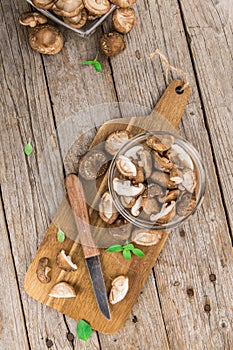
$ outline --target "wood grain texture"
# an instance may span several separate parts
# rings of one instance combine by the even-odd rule
[[[0,256],[0,287],[1,285],[0,294],[0,348],[3,349],[11,348],[13,343],[17,349],[29,349],[29,345],[27,337],[27,332],[19,293],[13,259],[8,238],[7,229],[7,224],[5,220],[2,204],[0,200],[0,229],[1,233]]]

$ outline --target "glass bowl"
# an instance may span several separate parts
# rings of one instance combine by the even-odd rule
[[[73,27],[68,24],[65,23],[62,19],[57,16],[51,11],[38,8],[33,4],[31,0],[26,0],[29,4],[33,6],[36,10],[40,12],[53,21],[75,32],[80,36],[83,37],[87,37],[93,34],[96,30],[105,20],[114,10],[117,6],[112,4],[110,10],[105,14],[99,18],[95,20],[91,21],[87,21],[87,23],[82,28],[78,29]]]
[[[171,229],[176,227],[188,219],[192,215],[193,215],[202,202],[205,190],[205,173],[200,156],[196,149],[188,142],[184,139],[168,132],[158,131],[151,132],[138,135],[128,141],[123,146],[115,155],[111,162],[109,170],[108,183],[109,190],[116,208],[119,213],[129,222],[138,227],[153,230]],[[132,215],[132,209],[127,209],[122,203],[122,198],[115,192],[114,187],[115,178],[130,180],[121,174],[116,164],[117,161],[124,156],[129,154],[129,150],[136,146],[142,146],[149,151],[152,158],[153,164],[155,164],[154,154],[159,152],[153,150],[145,144],[149,137],[155,136],[160,139],[166,137],[165,134],[169,138],[173,137],[174,144],[170,150],[174,151],[174,149],[183,150],[186,161],[191,159],[193,166],[192,174],[193,173],[195,188],[193,194],[189,187],[189,193],[187,190],[187,184],[188,184],[190,171],[187,167],[187,163],[180,163],[180,155],[175,163],[174,159],[176,158],[173,153],[173,162],[176,166],[176,168],[187,175],[182,175],[185,182],[178,184],[176,188],[179,193],[178,198],[165,204],[163,197],[168,196],[170,189],[160,186],[164,194],[159,199],[160,211],[166,209],[166,207],[172,204],[173,212],[171,219],[163,221],[164,219],[155,220],[156,214],[145,218],[142,207],[139,215],[137,216]],[[148,191],[152,188],[155,181],[150,178],[154,176],[158,178],[158,175],[168,177],[166,176],[171,176],[168,171],[167,175],[159,168],[156,160],[157,168],[153,167],[151,177],[145,178],[143,184],[145,185],[146,191],[140,195],[149,196]],[[167,156],[169,151],[169,150],[158,154],[160,156]],[[131,185],[138,186],[132,178],[131,181]],[[181,181],[180,178],[176,178],[177,182]],[[132,161],[137,165],[137,160]],[[158,197],[154,199],[158,202]],[[187,198],[191,198],[187,202]],[[184,209],[182,213],[182,205]],[[187,209],[185,206],[187,203]]]

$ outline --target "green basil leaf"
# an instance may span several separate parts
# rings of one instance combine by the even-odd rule
[[[84,320],[80,320],[77,325],[76,333],[78,338],[84,341],[87,341],[90,337],[92,333],[92,329],[90,325],[85,321]]]
[[[93,65],[94,61],[83,61],[83,64],[86,65]]]
[[[24,149],[24,153],[28,156],[30,156],[33,151],[33,148],[30,142],[26,145],[25,145]]]
[[[145,255],[143,251],[138,248],[133,248],[135,249],[132,249],[133,254],[139,257],[144,257]]]
[[[123,251],[123,255],[126,260],[130,260],[131,258],[131,254],[129,250],[125,249]]]
[[[61,243],[63,243],[64,242],[66,237],[64,232],[60,229],[58,229],[57,234],[57,240]]]
[[[130,250],[134,249],[134,245],[132,244],[127,244],[122,247],[125,249]]]
[[[110,246],[106,251],[107,252],[121,252],[123,249],[124,248],[120,245],[112,245],[114,246]]]
[[[95,61],[94,60],[93,65],[96,70],[96,71],[101,72],[102,72],[102,67],[99,61]]]

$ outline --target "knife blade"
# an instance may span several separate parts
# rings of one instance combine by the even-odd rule
[[[99,256],[100,254],[99,249],[95,245],[91,232],[88,211],[86,203],[85,196],[82,184],[78,176],[74,174],[68,174],[65,181],[68,198],[72,209],[78,232],[84,255],[91,280],[94,292],[96,298],[97,304],[100,310],[105,317],[110,320],[110,313],[107,295],[102,272]]]

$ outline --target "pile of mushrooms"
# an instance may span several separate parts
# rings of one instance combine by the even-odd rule
[[[47,10],[51,11],[68,25],[78,29],[84,27],[88,21],[93,21],[108,13],[112,4],[117,6],[113,13],[112,19],[115,32],[104,34],[100,40],[100,48],[104,54],[110,57],[114,56],[123,51],[126,46],[125,40],[121,34],[125,34],[129,33],[137,21],[134,9],[130,6],[136,2],[135,0],[32,0],[33,4],[39,9]],[[59,30],[52,26],[47,24],[47,20],[45,16],[39,13],[32,13],[28,12],[21,15],[19,21],[22,25],[30,27],[34,29],[30,31],[29,42],[33,49],[43,54],[56,54],[62,49],[64,40],[62,35]]]

